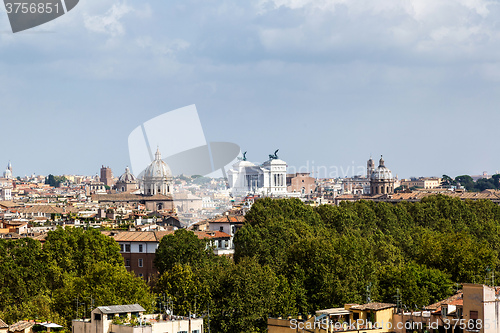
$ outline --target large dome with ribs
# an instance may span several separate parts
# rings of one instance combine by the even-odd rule
[[[172,173],[169,167],[161,158],[161,154],[158,148],[157,151],[155,155],[155,159],[146,169],[143,175],[144,179],[161,179],[170,178],[172,177]]]

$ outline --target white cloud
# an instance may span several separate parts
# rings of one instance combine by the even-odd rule
[[[262,0],[258,2],[259,14],[268,20],[258,27],[258,35],[265,49],[276,56],[288,57],[291,53],[305,60],[315,61],[318,57],[324,59],[329,54],[332,62],[339,58],[338,53],[349,54],[355,59],[364,59],[368,61],[384,59],[391,61],[401,56],[411,59],[417,57],[425,61],[439,61],[450,56],[454,59],[474,58],[478,61],[493,53],[499,55],[500,51],[497,46],[500,42],[497,18],[500,13],[500,3],[483,0],[415,0],[407,1],[361,0],[346,1],[342,0]],[[279,17],[285,15],[291,18],[286,25],[272,24],[273,17],[280,23]]]
[[[93,32],[103,33],[112,36],[116,36],[124,34],[125,30],[123,24],[119,21],[123,16],[135,10],[130,6],[124,3],[119,3],[117,4],[113,4],[111,8],[103,15],[98,15],[94,16],[84,15],[84,21],[85,27],[89,30]]]

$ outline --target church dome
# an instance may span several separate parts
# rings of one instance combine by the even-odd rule
[[[170,178],[172,177],[172,173],[169,167],[161,158],[161,154],[158,149],[155,155],[155,160],[148,166],[144,172],[144,179],[149,179]]]
[[[392,172],[386,167],[385,167],[383,158],[381,157],[380,161],[379,162],[379,166],[375,169],[371,175],[371,179],[376,180],[393,180]]]
[[[392,180],[393,178],[391,170],[384,166],[380,166],[372,173],[371,178],[371,179],[378,180]]]
[[[12,174],[10,170],[8,169],[6,170],[5,170],[4,174],[4,178],[10,179],[11,177],[12,179]]]
[[[7,167],[8,168],[4,171],[3,176],[3,177],[8,179],[12,179],[12,166],[10,160]]]
[[[125,173],[120,176],[119,178],[119,182],[123,182],[127,183],[136,182],[136,177],[131,173],[129,168],[127,166]]]

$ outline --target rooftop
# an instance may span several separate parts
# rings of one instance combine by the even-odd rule
[[[14,324],[9,327],[9,332],[14,332],[23,330],[30,327],[34,326],[35,323],[34,322],[24,321],[20,321]]]
[[[137,312],[144,312],[145,310],[141,305],[137,304],[131,304],[129,305],[120,305],[102,306],[97,308],[102,312],[102,313],[107,314],[126,313]]]
[[[361,311],[372,310],[376,311],[395,307],[396,305],[397,304],[387,303],[382,303],[372,302],[374,303],[369,303],[361,305],[356,305],[351,307],[350,309],[353,310],[359,310]]]

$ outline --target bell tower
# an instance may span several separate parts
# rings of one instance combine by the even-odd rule
[[[375,168],[373,159],[370,156],[370,158],[367,162],[367,178],[370,178]]]

